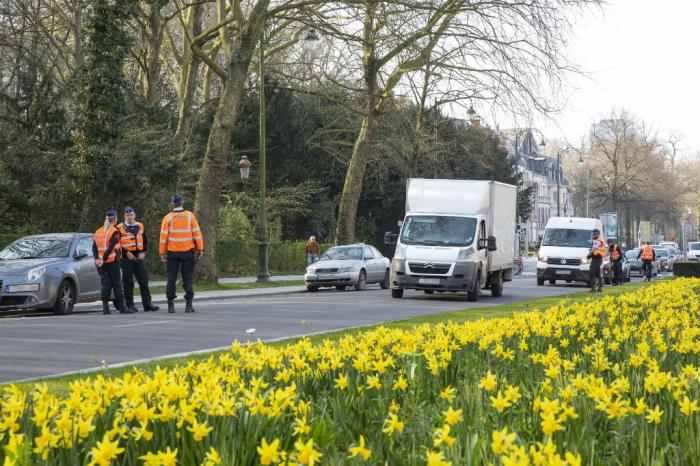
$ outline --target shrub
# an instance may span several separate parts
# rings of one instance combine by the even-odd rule
[[[673,267],[673,272],[675,276],[682,277],[700,277],[700,261],[685,261],[681,262],[674,262]]]

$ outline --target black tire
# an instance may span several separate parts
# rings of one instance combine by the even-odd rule
[[[402,298],[404,289],[393,289],[391,290],[392,298],[394,298],[398,299]]]
[[[550,285],[554,285],[556,284],[556,280],[554,279],[550,279],[549,282]]]
[[[537,285],[539,286],[543,286],[544,284],[544,279],[542,278],[537,278]]]
[[[76,293],[75,286],[68,280],[63,280],[59,286],[55,304],[54,307],[54,313],[58,315],[67,315],[72,313],[73,311],[76,299]]]
[[[362,269],[359,274],[358,281],[354,286],[355,290],[358,291],[363,291],[366,289],[367,285],[367,281],[366,272]]]
[[[498,271],[495,275],[496,279],[490,284],[491,293],[493,297],[501,297],[503,294],[503,286],[504,282],[502,273]]]
[[[319,288],[317,286],[307,285],[307,291],[310,292],[317,292]]]
[[[572,283],[572,280],[568,279],[564,281],[567,283]]]
[[[434,290],[424,290],[424,293],[428,295],[430,295],[434,294]]]
[[[387,269],[383,280],[380,284],[381,289],[386,289],[390,288],[390,273],[388,269]]]
[[[335,286],[336,290],[340,291],[344,291],[346,288],[346,286],[344,285],[339,285]]]
[[[472,302],[476,302],[479,300],[480,294],[480,285],[481,283],[480,278],[481,270],[477,275],[474,287],[475,288],[470,291],[468,291],[466,297],[467,301]]]

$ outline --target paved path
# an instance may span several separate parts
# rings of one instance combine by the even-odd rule
[[[524,276],[506,284],[503,298],[496,299],[483,290],[479,303],[468,303],[457,295],[428,295],[408,291],[402,299],[393,299],[389,291],[373,286],[365,292],[327,290],[316,293],[303,292],[279,294],[280,290],[274,288],[228,292],[227,298],[210,295],[208,300],[195,301],[197,313],[185,315],[183,302],[179,301],[176,315],[163,312],[103,316],[94,305],[83,306],[71,316],[41,316],[5,317],[0,319],[0,383],[98,367],[103,363],[115,364],[188,352],[227,347],[235,340],[271,339],[372,324],[453,310],[484,307],[585,290],[582,286],[536,286],[534,277]],[[207,297],[204,292],[197,297]],[[293,292],[301,287],[292,287]]]

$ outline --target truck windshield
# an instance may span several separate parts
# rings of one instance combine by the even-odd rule
[[[592,234],[592,230],[576,229],[553,228],[549,228],[545,230],[541,245],[546,246],[573,247],[579,247],[588,248],[591,246]]]
[[[408,216],[405,220],[401,233],[401,240],[402,244],[424,245],[463,246],[469,245],[473,243],[476,226],[476,218],[440,216]]]

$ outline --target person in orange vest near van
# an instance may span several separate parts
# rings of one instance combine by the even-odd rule
[[[608,248],[612,265],[613,273],[612,284],[613,286],[623,284],[623,279],[622,274],[624,258],[622,253],[620,249],[619,243],[611,238],[608,238]]]
[[[174,194],[171,199],[172,211],[164,217],[161,226],[159,252],[162,261],[167,264],[167,274],[166,295],[169,313],[175,313],[174,302],[176,295],[176,283],[179,272],[182,276],[186,304],[185,313],[195,313],[192,302],[194,296],[193,283],[193,277],[195,266],[195,261],[200,258],[204,250],[204,244],[202,234],[197,219],[193,213],[184,209],[184,199],[180,194]]]
[[[602,262],[607,253],[607,249],[599,230],[594,228],[593,233],[592,245],[588,255],[590,260],[589,275],[590,284],[591,288],[591,292],[602,291],[603,282],[601,272]]]
[[[143,224],[136,221],[136,214],[133,207],[127,206],[124,211],[124,222],[117,225],[120,236],[120,242],[122,253],[121,263],[123,284],[126,307],[134,312],[138,312],[134,302],[134,275],[138,283],[144,312],[157,311],[159,307],[153,305],[149,287],[148,271],[144,261],[148,248],[148,238]]]
[[[111,209],[106,212],[105,224],[96,230],[93,237],[93,251],[94,263],[97,268],[101,278],[101,298],[103,305],[103,314],[107,315],[110,314],[109,303],[111,293],[114,292],[115,298],[115,305],[121,314],[132,313],[134,312],[126,308],[123,295],[120,265],[121,246],[119,233],[115,225],[117,221],[117,214],[116,210]]]
[[[644,281],[650,281],[652,277],[653,271],[653,263],[656,259],[656,256],[654,248],[651,245],[650,241],[647,241],[646,244],[641,247],[637,258],[642,260],[642,268],[644,277]]]

